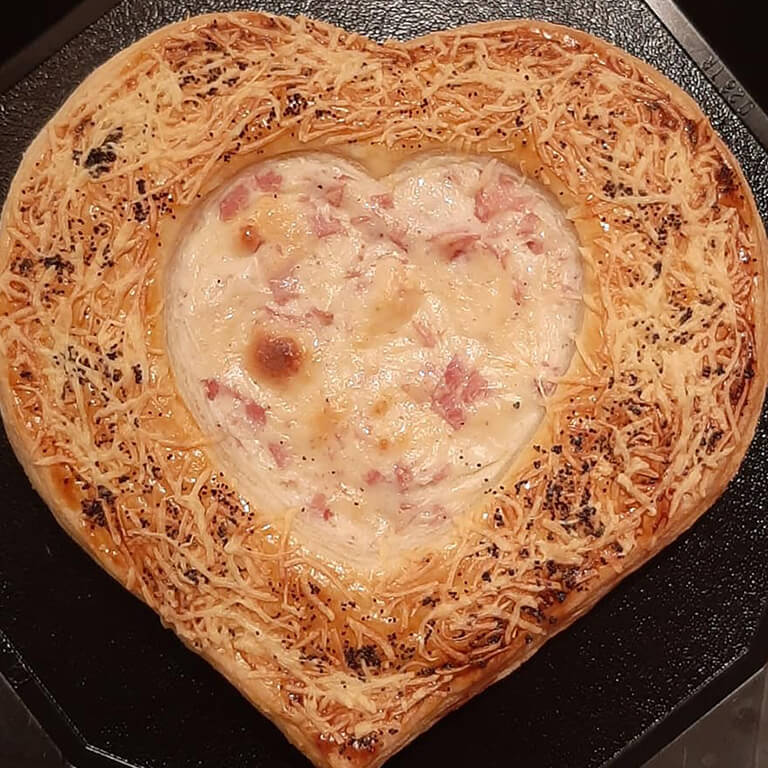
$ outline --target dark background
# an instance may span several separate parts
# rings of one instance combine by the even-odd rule
[[[682,9],[746,88],[765,110],[768,105],[768,81],[765,76],[766,42],[766,25],[759,21],[765,9],[764,0],[676,0],[676,4]]]
[[[768,48],[765,25],[758,20],[766,6],[760,0],[676,0],[707,40],[756,100],[768,111],[768,79],[765,75]],[[78,0],[20,0],[13,4],[13,9],[0,26],[0,64],[78,4]],[[259,0],[254,0],[254,9],[259,7]],[[511,7],[515,0],[509,0]]]
[[[0,25],[0,62],[9,58],[22,47],[30,42],[50,25],[58,20],[79,3],[79,0],[26,0],[14,4],[13,18]]]
[[[765,76],[766,66],[766,25],[759,21],[765,9],[764,0],[675,0],[677,5],[682,9],[746,88],[765,110],[768,105],[768,81]]]

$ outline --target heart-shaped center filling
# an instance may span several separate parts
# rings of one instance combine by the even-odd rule
[[[427,155],[410,161],[388,176],[376,179],[359,166],[332,154],[308,153],[263,161],[228,182],[204,204],[177,250],[167,281],[167,336],[179,389],[207,435],[226,475],[260,511],[280,520],[291,519],[292,531],[308,546],[347,561],[368,562],[436,538],[454,519],[497,480],[543,418],[544,400],[568,366],[581,316],[582,272],[576,236],[561,210],[545,192],[508,165],[489,158]]]

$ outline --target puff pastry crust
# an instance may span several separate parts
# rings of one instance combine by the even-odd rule
[[[6,431],[28,476],[65,530],[110,574],[154,609],[189,647],[206,658],[318,766],[378,766],[436,720],[515,668],[695,521],[734,475],[751,439],[765,390],[765,232],[738,164],[691,99],[655,70],[611,45],[575,30],[532,21],[507,21],[449,30],[408,42],[379,44],[323,23],[250,12],[201,16],[161,29],[104,64],[76,90],[28,149],[3,208],[0,242],[0,395]],[[533,438],[503,475],[459,515],[447,541],[400,550],[395,561],[367,569],[334,560],[305,545],[286,519],[268,519],[250,503],[180,395],[167,352],[164,303],[166,272],[181,228],[205,197],[246,165],[295,150],[320,150],[391,169],[396,163],[427,150],[499,158],[546,188],[561,202],[579,237],[584,270],[584,318],[570,367],[546,397],[546,413]]]

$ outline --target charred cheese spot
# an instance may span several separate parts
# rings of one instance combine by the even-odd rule
[[[254,253],[264,241],[254,224],[247,224],[240,230],[240,243],[247,252]]]
[[[304,358],[303,351],[298,341],[292,336],[264,334],[258,333],[252,343],[250,351],[250,369],[257,378],[263,377],[276,382],[284,381],[293,377],[301,370]]]

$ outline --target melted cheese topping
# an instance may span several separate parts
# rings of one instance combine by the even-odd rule
[[[501,475],[543,417],[545,400],[570,362],[573,337],[581,321],[581,267],[576,237],[561,211],[544,192],[506,164],[481,158],[430,156],[414,159],[389,176],[377,180],[360,167],[336,156],[316,153],[274,159],[251,167],[230,181],[205,203],[177,249],[167,282],[168,347],[181,393],[245,496],[271,516],[293,515],[294,529],[306,545],[347,558],[383,556],[389,547],[406,548],[447,530],[451,521]]]

